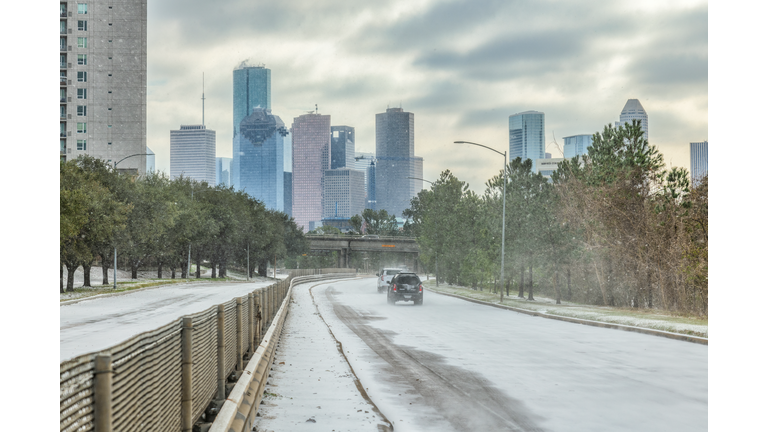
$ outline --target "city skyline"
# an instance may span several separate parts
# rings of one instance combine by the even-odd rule
[[[289,119],[316,108],[334,117],[334,123],[355,127],[357,151],[375,151],[375,115],[385,107],[406,107],[420,117],[415,132],[419,137],[419,155],[424,157],[424,178],[431,180],[448,168],[477,191],[483,191],[485,181],[499,171],[493,154],[455,147],[453,140],[477,141],[503,152],[508,142],[507,116],[532,109],[546,114],[546,152],[560,158],[563,137],[594,133],[615,122],[628,99],[638,99],[654,122],[652,144],[658,146],[668,164],[689,168],[688,143],[708,140],[707,35],[708,6],[705,1],[674,5],[622,2],[542,5],[531,3],[526,17],[514,13],[513,6],[500,3],[439,2],[427,1],[414,5],[398,2],[363,7],[346,3],[257,5],[226,0],[215,13],[207,13],[200,2],[186,3],[181,15],[176,1],[148,5],[148,144],[157,154],[157,169],[167,169],[167,145],[156,134],[199,114],[199,76],[206,72],[206,124],[220,131],[220,142],[227,142],[231,117],[232,70],[248,58],[251,65],[265,64],[272,72],[272,110]],[[350,23],[341,34],[322,18],[339,13]],[[220,145],[216,156],[231,157],[229,150]]]

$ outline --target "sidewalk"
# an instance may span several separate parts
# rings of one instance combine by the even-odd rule
[[[278,431],[373,431],[390,430],[390,426],[374,406],[363,397],[357,387],[359,382],[339,349],[337,342],[318,313],[309,292],[314,283],[294,285],[290,307],[279,343],[255,426],[259,432]]]

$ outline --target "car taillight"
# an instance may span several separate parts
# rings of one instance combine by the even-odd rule
[[[422,292],[423,290],[421,283],[419,286],[419,292]]]
[[[396,292],[397,290],[397,289],[396,285],[393,285],[393,292]]]
[[[381,281],[384,281],[384,275],[381,276]]]

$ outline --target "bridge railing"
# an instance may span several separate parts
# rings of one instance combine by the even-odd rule
[[[211,401],[225,399],[235,384],[227,384],[229,375],[243,370],[244,364],[266,341],[265,335],[272,324],[294,279],[306,276],[345,273],[355,273],[353,269],[334,269],[291,270],[288,278],[195,314],[179,318],[160,328],[137,335],[108,349],[75,357],[60,364],[60,431],[191,431],[196,420],[213,415]]]
[[[393,236],[381,236],[373,237],[370,235],[346,235],[324,234],[306,234],[305,237],[312,239],[330,239],[353,240],[370,240],[405,241],[414,241],[417,239],[415,237]]]

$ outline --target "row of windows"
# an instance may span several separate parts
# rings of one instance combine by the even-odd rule
[[[79,105],[77,107],[77,116],[87,116],[87,106]],[[61,105],[60,108],[60,117],[62,118],[66,117],[66,105]]]
[[[87,25],[88,21],[86,20],[78,20],[77,23],[78,31],[87,31]],[[66,20],[61,20],[60,23],[60,34],[67,34],[67,28],[66,24],[67,24]]]

